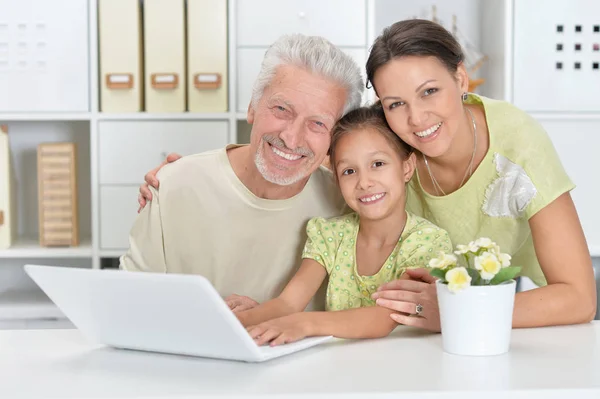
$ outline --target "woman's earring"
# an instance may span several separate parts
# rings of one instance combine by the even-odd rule
[[[463,96],[461,97],[463,102],[464,102],[468,99],[468,95],[467,92],[465,92],[461,95]]]

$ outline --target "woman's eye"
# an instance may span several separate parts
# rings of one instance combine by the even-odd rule
[[[429,88],[431,89],[427,89],[424,91],[424,95],[426,96],[430,96],[429,95],[433,94],[439,90],[436,88]]]
[[[345,169],[342,173],[342,175],[350,175],[355,173],[356,172],[352,169]]]
[[[390,110],[402,105],[404,105],[404,102],[398,101],[400,102],[395,102],[390,104],[388,108],[390,109]]]
[[[377,161],[373,163],[373,166],[376,167],[380,167],[384,165],[384,162],[382,161]]]

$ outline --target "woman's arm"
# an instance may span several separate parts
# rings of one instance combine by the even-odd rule
[[[569,193],[565,193],[530,218],[529,222],[532,233],[536,255],[547,281],[547,286],[516,294],[513,315],[513,328],[520,328],[585,323],[593,319],[596,312],[596,286],[589,251],[575,207]],[[415,326],[435,331],[440,330],[439,310],[434,282],[424,269],[407,271],[409,275],[419,281],[412,282],[397,280],[383,285],[374,296],[378,305],[401,312],[411,312],[417,303],[424,305],[424,317],[410,317],[400,314],[391,315],[398,323]]]
[[[236,314],[238,318],[244,326],[252,326],[265,321],[291,314],[297,312],[302,312],[316,293],[328,274],[324,267],[314,260],[304,258],[298,271],[279,296],[256,307]]]
[[[596,287],[590,255],[580,222],[570,194],[566,192],[529,219],[529,224],[531,229],[536,254],[548,284],[547,286],[516,294],[513,318],[513,327],[532,327],[565,324],[572,324],[589,322],[594,318],[596,311]]]

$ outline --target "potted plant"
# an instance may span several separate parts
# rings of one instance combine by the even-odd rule
[[[440,313],[443,347],[446,352],[461,355],[481,356],[502,354],[509,350],[512,325],[512,318],[516,285],[514,278],[520,271],[521,267],[511,266],[511,256],[501,252],[499,246],[489,238],[480,238],[466,245],[458,245],[454,254],[440,253],[438,258],[432,259],[428,265],[432,268],[430,274],[439,279],[436,284]]]

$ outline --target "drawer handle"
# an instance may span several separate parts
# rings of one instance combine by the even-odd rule
[[[112,73],[110,74],[106,74],[106,84],[107,88],[112,89],[129,89],[133,88],[133,74],[129,73]]]
[[[0,210],[0,225],[1,227],[4,223],[4,212]]]
[[[221,87],[221,74],[217,73],[198,73],[194,75],[194,86],[198,89],[202,90],[203,89],[217,89]]]
[[[151,83],[153,88],[158,89],[174,89],[178,87],[178,73],[155,73],[151,75]]]
[[[300,18],[304,18],[306,17],[306,13],[302,11],[300,12],[298,13],[300,14],[298,14]]]

